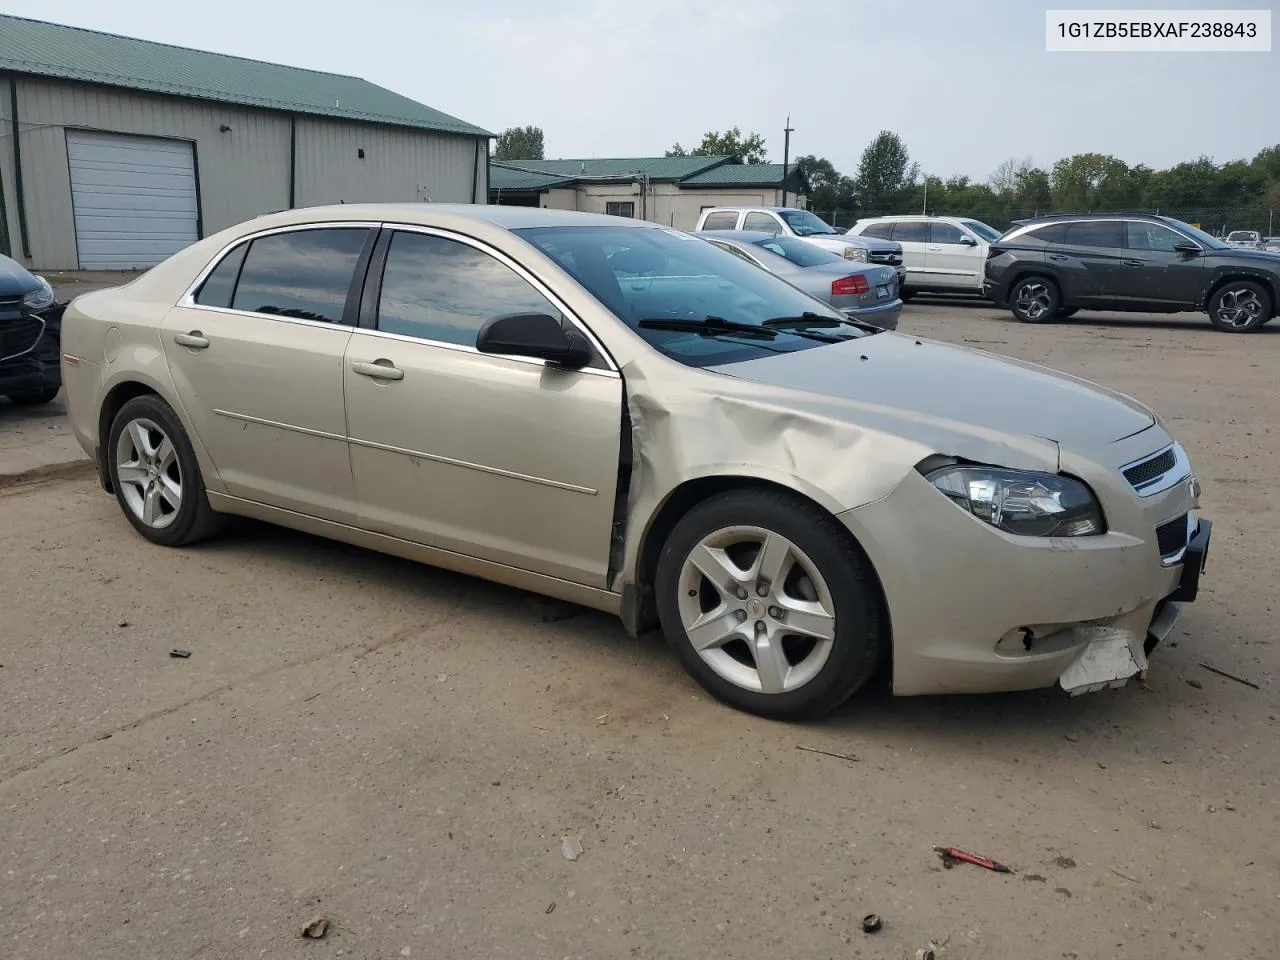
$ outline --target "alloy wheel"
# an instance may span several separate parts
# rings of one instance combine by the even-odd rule
[[[1042,282],[1035,281],[1022,284],[1016,292],[1015,305],[1019,312],[1029,320],[1036,320],[1043,319],[1050,312],[1052,305],[1052,296],[1046,284]]]
[[[175,446],[160,426],[150,419],[137,418],[130,421],[121,432],[115,449],[115,472],[124,501],[130,510],[144,525],[157,530],[166,528],[176,520],[182,504],[183,492],[181,469]]]
[[[753,526],[734,526],[714,531],[696,544],[680,568],[678,608],[684,630],[696,654],[720,677],[748,691],[779,695],[800,688],[818,676],[831,653],[836,633],[834,604],[826,582],[811,559],[794,542],[775,532]]]
[[[1216,313],[1217,319],[1225,326],[1243,328],[1256,324],[1262,316],[1263,304],[1255,291],[1246,287],[1225,290],[1219,297]]]

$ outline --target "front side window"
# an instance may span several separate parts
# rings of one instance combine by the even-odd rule
[[[689,366],[712,366],[824,346],[827,342],[862,335],[861,331],[843,324],[841,313],[770,273],[687,234],[662,228],[588,226],[524,228],[512,231],[555,261],[597,300],[656,349]],[[650,324],[666,322],[691,329],[657,329]],[[724,329],[725,324],[750,328],[741,331]],[[798,329],[787,326],[787,320],[799,323]],[[781,322],[781,326],[768,326],[770,320]]]
[[[1141,251],[1166,252],[1173,253],[1179,243],[1185,243],[1186,239],[1170,229],[1157,224],[1141,221],[1128,221],[1126,224],[1128,248]]]
[[[839,232],[814,214],[808,211],[792,210],[783,210],[780,215],[795,234],[802,237],[822,235],[835,235]]]
[[[606,203],[606,215],[633,218],[635,215],[635,205],[633,201],[621,202],[610,201]]]
[[[1213,236],[1198,228],[1179,220],[1167,217],[1161,218],[1178,230],[1191,237],[1202,245],[1211,249],[1225,249],[1229,246],[1218,238]]]
[[[732,230],[736,228],[738,216],[737,212],[731,211],[721,211],[708,214],[705,219],[701,229],[706,230]]]
[[[895,224],[892,239],[896,242],[915,242],[924,243],[929,241],[930,233],[930,225],[928,221],[900,221]]]
[[[859,233],[861,236],[878,238],[886,240],[890,239],[894,226],[894,222],[880,222],[871,224]]]
[[[746,215],[743,226],[743,231],[758,231],[770,233],[778,233],[781,229],[779,222],[770,214],[759,212],[751,212]]]
[[[369,232],[367,228],[346,227],[303,230],[268,235],[254,239],[249,246],[231,304],[234,309],[294,318],[341,324],[348,293],[357,263]]]
[[[949,223],[935,221],[930,224],[930,239],[932,243],[960,245],[965,234],[959,228]]]
[[[480,328],[491,318],[515,313],[541,313],[565,321],[559,310],[513,269],[487,253],[462,242],[438,236],[398,231],[392,238],[386,257],[378,305],[377,324],[379,331],[474,348]]]
[[[195,302],[202,305],[226,308],[230,308],[241,267],[249,247],[249,243],[242,243],[224,257],[204,281],[196,295]]]
[[[1123,246],[1122,233],[1123,223],[1119,221],[1081,221],[1068,224],[1066,234],[1066,244],[1073,246],[1100,248],[1118,248]]]

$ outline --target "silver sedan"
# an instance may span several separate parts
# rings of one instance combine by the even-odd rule
[[[697,236],[785,280],[852,317],[889,330],[896,330],[902,308],[896,273],[892,267],[854,263],[838,255],[793,238],[758,231],[701,231]]]

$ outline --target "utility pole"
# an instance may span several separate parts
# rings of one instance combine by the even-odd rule
[[[927,202],[928,180],[927,174],[924,179],[923,187],[924,187],[922,210],[922,215],[927,215]]]
[[[782,206],[787,206],[787,180],[789,169],[789,150],[790,136],[794,129],[790,125],[790,118],[788,114],[784,131],[784,157],[782,179]]]

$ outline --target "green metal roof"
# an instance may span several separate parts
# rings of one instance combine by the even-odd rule
[[[691,157],[531,160],[492,161],[491,175],[500,168],[528,173],[533,172],[559,179],[564,182],[580,178],[602,179],[613,178],[624,180],[640,174],[646,174],[651,181],[675,182],[719,165],[734,162],[733,157]]]
[[[776,187],[780,185],[783,177],[783,164],[730,164],[718,166],[681,180],[679,185],[683,188],[740,186],[745,187]],[[793,165],[788,172],[787,185],[792,189],[798,186],[808,188],[801,171]]]
[[[554,174],[534,172],[508,167],[492,160],[489,170],[489,190],[543,190],[572,184],[574,179]]]
[[[0,70],[290,112],[485,137],[495,136],[490,132],[361,79],[213,53],[0,14]]]

